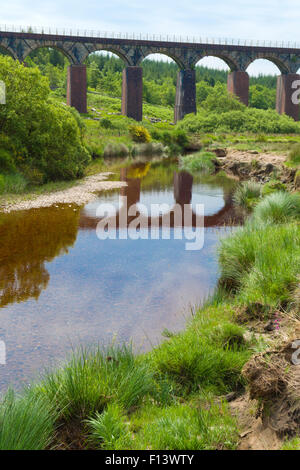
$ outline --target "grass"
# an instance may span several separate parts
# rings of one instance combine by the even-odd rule
[[[281,450],[289,451],[300,450],[300,438],[294,437],[296,438],[294,438],[290,440],[285,441],[285,442],[282,447]]]
[[[153,372],[133,354],[131,347],[125,346],[105,349],[100,348],[91,351],[85,350],[74,353],[69,363],[54,372],[47,375],[41,384],[36,387],[36,392],[43,397],[47,398],[55,406],[60,417],[65,420],[71,419],[84,419],[96,412],[102,412],[106,405],[113,401],[127,409],[139,404],[145,395],[153,390]]]
[[[118,404],[113,403],[108,405],[104,412],[102,414],[96,413],[94,417],[88,419],[87,422],[90,432],[89,441],[92,445],[94,447],[106,450],[114,450],[122,443],[126,443],[129,438],[128,427],[126,424],[126,419],[124,411]]]
[[[24,192],[27,185],[27,182],[24,176],[18,173],[14,174],[0,174],[0,195],[3,194],[13,193],[16,194],[21,194]]]
[[[210,307],[199,312],[190,323],[185,331],[173,336],[170,341],[165,342],[151,352],[151,360],[156,370],[165,375],[179,386],[182,392],[200,390],[212,387],[216,393],[221,394],[241,386],[242,382],[240,371],[249,356],[249,349],[243,339],[243,330],[233,323],[233,313],[228,306]]]
[[[300,144],[295,144],[289,154],[288,160],[293,166],[297,166],[300,165]]]
[[[286,192],[279,191],[281,192],[276,192],[265,197],[255,208],[253,212],[253,218],[257,224],[265,223],[274,224],[283,224],[288,222],[292,220],[300,220],[300,194],[295,193],[293,194]]]
[[[0,450],[42,450],[49,446],[54,436],[56,416],[52,406],[41,396],[37,396],[29,390],[23,397],[16,397],[12,390],[7,392],[0,405]]]
[[[248,211],[251,210],[258,201],[261,196],[262,188],[260,184],[253,181],[247,181],[240,184],[235,191],[233,197],[233,201],[235,205],[240,207]]]
[[[132,418],[128,431],[115,444],[115,449],[152,450],[184,450],[188,449],[197,450],[224,449],[235,449],[238,441],[238,434],[235,420],[231,417],[226,404],[221,404],[217,405],[212,402],[207,402],[205,408],[203,403],[191,402],[184,404],[179,404],[160,408],[150,404],[137,412]]]
[[[216,160],[216,156],[215,153],[203,151],[200,152],[180,158],[181,159],[180,163],[181,169],[194,173],[200,172],[203,173],[211,173],[215,172],[215,167],[214,160]]]
[[[293,302],[293,293],[296,287],[300,263],[300,232],[299,225],[292,223],[284,225],[275,225],[271,224],[261,225],[249,222],[232,236],[221,241],[219,252],[219,260],[221,272],[220,279],[220,284],[226,287],[231,292],[237,294],[237,299],[243,303],[260,302],[265,305],[286,307],[289,303]],[[261,211],[257,205],[257,210]]]

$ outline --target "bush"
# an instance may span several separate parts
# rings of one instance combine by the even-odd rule
[[[235,191],[233,197],[233,201],[235,205],[247,210],[251,210],[259,200],[261,196],[261,185],[253,181],[244,182],[239,185]]]
[[[246,132],[272,134],[279,134],[300,133],[300,124],[289,117],[285,115],[280,115],[274,110],[264,110],[244,107],[240,110],[227,111],[216,113],[212,107],[209,113],[200,109],[196,115],[190,114],[176,125],[188,133],[219,132],[238,132],[242,133]]]
[[[45,181],[64,179],[71,179],[82,176],[84,169],[90,160],[90,156],[83,144],[84,124],[77,111],[62,104],[52,101],[49,95],[50,91],[47,80],[36,68],[25,67],[21,64],[8,57],[0,56],[0,80],[6,81],[7,105],[0,107],[1,130],[13,143],[13,149],[12,156],[16,167],[21,171],[25,168],[35,169],[43,174]]]
[[[44,450],[50,443],[54,436],[54,424],[56,419],[56,415],[48,401],[41,396],[37,396],[29,391],[21,398],[16,397],[11,390],[5,395],[0,407],[0,450]]]
[[[115,126],[114,125],[110,119],[108,118],[102,118],[99,123],[99,125],[105,129],[114,129]]]
[[[204,151],[202,151],[195,154],[192,154],[181,158],[180,161],[181,168],[192,173],[196,172],[211,173],[215,172],[215,166],[214,162],[216,159],[215,153]]]
[[[129,128],[129,130],[131,137],[134,142],[142,143],[146,143],[151,141],[151,137],[147,129],[144,127],[140,125],[131,125]]]
[[[11,154],[6,150],[2,148],[0,148],[0,173],[15,173],[16,171],[16,167]]]
[[[28,183],[24,176],[18,173],[14,174],[0,175],[0,194],[10,193],[15,194],[23,193]]]
[[[300,194],[293,194],[285,192],[276,192],[265,197],[255,208],[253,213],[253,217],[256,223],[260,223],[281,224],[285,223],[294,219],[300,219]]]

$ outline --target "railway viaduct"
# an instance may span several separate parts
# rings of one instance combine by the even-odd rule
[[[92,34],[68,33],[56,34],[43,32],[13,32],[5,30],[0,33],[0,49],[4,50],[17,60],[23,62],[32,51],[42,47],[49,47],[59,49],[69,60],[67,87],[67,103],[82,113],[87,112],[87,99],[86,68],[85,61],[89,54],[99,51],[109,51],[120,57],[124,63],[122,93],[122,114],[132,118],[138,121],[142,120],[142,61],[151,54],[163,54],[174,60],[178,66],[178,73],[174,117],[175,122],[181,119],[188,113],[196,113],[195,65],[204,57],[210,56],[222,59],[230,69],[228,76],[228,90],[239,98],[244,104],[248,106],[249,85],[248,66],[257,59],[266,59],[272,62],[277,66],[281,73],[277,81],[277,98],[276,109],[281,114],[285,113],[297,120],[299,119],[299,105],[292,103],[292,96],[295,91],[293,85],[300,77],[297,73],[300,68],[300,50],[297,46],[262,44],[230,44],[226,41],[217,43],[199,42],[195,41],[189,42],[183,39],[154,37],[150,39],[123,35],[113,35],[102,37]]]

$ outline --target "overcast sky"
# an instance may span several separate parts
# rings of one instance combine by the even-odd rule
[[[100,30],[105,31],[147,33],[157,33],[209,37],[226,37],[230,38],[295,41],[300,42],[299,24],[300,20],[300,0],[294,0],[226,0],[153,0],[149,1],[127,0],[50,0],[0,0],[1,12],[0,23],[4,24],[61,27]],[[248,70],[253,74],[271,72],[278,74],[278,69],[271,63],[268,67],[262,63],[257,62]],[[206,60],[205,65],[214,63]]]

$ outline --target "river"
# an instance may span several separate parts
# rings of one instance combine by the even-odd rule
[[[231,198],[234,182],[224,176],[193,176],[179,171],[175,164],[151,163],[134,163],[120,170],[118,177],[127,182],[129,187],[99,194],[96,200],[81,207],[73,205],[61,205],[0,215],[0,340],[6,344],[6,365],[0,365],[1,391],[11,385],[18,388],[35,380],[44,369],[54,366],[78,345],[132,340],[137,350],[147,350],[162,341],[164,328],[175,332],[182,329],[188,317],[213,291],[218,277],[217,248],[220,238],[230,232],[235,216]],[[189,205],[193,214],[197,204],[204,204],[205,212],[204,247],[198,251],[186,251],[185,246],[186,241],[177,239],[101,240],[95,235],[99,217],[96,212],[100,204],[111,204],[118,207],[120,194],[127,197],[128,205],[138,205],[149,208],[150,204],[167,203],[171,208],[176,203]],[[117,224],[117,233],[127,227]]]

